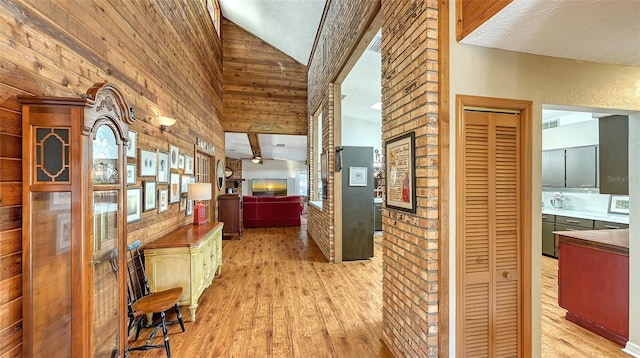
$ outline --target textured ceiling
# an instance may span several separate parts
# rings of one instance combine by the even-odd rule
[[[515,0],[461,41],[462,43],[506,50],[595,62],[640,67],[640,0]]]

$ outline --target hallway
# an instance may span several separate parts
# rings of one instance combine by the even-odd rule
[[[205,291],[199,302],[196,322],[186,322],[186,332],[182,334],[178,325],[169,326],[172,357],[356,357],[365,358],[372,357],[391,358],[390,354],[380,341],[382,330],[382,289],[381,236],[376,237],[375,256],[372,260],[335,265],[329,264],[313,241],[309,238],[304,225],[299,227],[245,229],[241,240],[224,240],[222,275],[215,278],[212,286]],[[164,350],[156,349],[147,352],[137,351],[131,352],[131,357],[164,357]],[[141,334],[140,343],[147,339],[150,329]],[[154,342],[161,343],[161,331]],[[188,317],[188,309],[182,308],[183,314]]]
[[[382,293],[382,238],[378,232],[375,242],[375,256],[372,260],[335,265],[329,264],[313,241],[309,238],[304,225],[299,228],[263,228],[245,229],[241,240],[224,240],[222,276],[216,277],[212,286],[205,291],[199,302],[196,322],[186,322],[186,333],[181,333],[178,325],[169,326],[172,357],[235,357],[239,358],[260,357],[289,357],[392,358],[380,340],[382,329],[381,297]],[[542,356],[546,358],[627,357],[617,345],[565,320],[563,309],[557,306],[557,260],[543,257]],[[144,352],[139,351],[131,352],[131,357],[164,357],[164,350],[157,349]],[[150,330],[144,330],[139,343],[148,337]],[[188,317],[188,311],[185,307],[182,312]],[[154,342],[161,343],[161,338],[156,338]]]

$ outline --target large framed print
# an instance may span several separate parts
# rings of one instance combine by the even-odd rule
[[[169,144],[170,168],[173,169],[178,169],[178,162],[179,150],[176,146],[170,145]]]
[[[189,155],[185,155],[184,172],[184,174],[193,174],[194,168],[194,160],[193,156]]]
[[[169,159],[169,153],[164,151],[158,150],[157,153],[157,165],[158,169],[157,178],[157,182],[160,184],[167,184],[169,181],[170,166]]]
[[[161,213],[167,211],[168,209],[169,192],[167,188],[163,188],[158,190],[158,213]]]
[[[144,177],[155,177],[157,174],[157,156],[155,151],[151,151],[142,149],[140,149],[139,160],[138,167],[139,165],[139,176]]]
[[[144,211],[148,211],[156,209],[156,198],[157,200],[156,191],[156,182],[152,181],[143,181],[144,193]]]
[[[415,184],[415,157],[414,153],[415,141],[415,133],[411,132],[406,134],[387,140],[385,144],[386,196],[386,207],[390,209],[395,209],[415,213],[416,209]]]

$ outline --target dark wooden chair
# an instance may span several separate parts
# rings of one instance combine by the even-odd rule
[[[183,287],[177,287],[157,292],[151,292],[149,286],[142,255],[139,250],[141,241],[137,240],[126,248],[130,257],[127,265],[128,275],[127,293],[128,295],[128,313],[129,319],[128,330],[129,334],[135,325],[136,329],[135,341],[139,338],[140,330],[144,328],[154,328],[149,338],[144,345],[135,347],[129,347],[129,350],[146,350],[164,347],[167,357],[171,357],[169,338],[167,331],[167,325],[177,323],[179,323],[183,333],[185,329],[179,307],[178,301],[183,291]],[[161,327],[164,337],[164,344],[153,344],[151,343]],[[175,310],[176,320],[167,322],[166,319],[166,311],[173,309]],[[154,323],[154,315],[159,315],[160,319]],[[150,318],[150,322],[146,321]]]

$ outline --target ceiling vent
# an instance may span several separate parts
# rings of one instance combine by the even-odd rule
[[[381,36],[377,35],[376,35],[368,47],[367,50],[379,53],[381,53],[381,47],[382,43],[381,40]]]
[[[281,143],[277,143],[276,146],[277,147],[285,147],[285,144]]]
[[[556,119],[546,122],[543,123],[543,130],[546,129],[558,127],[559,123],[559,119]]]

